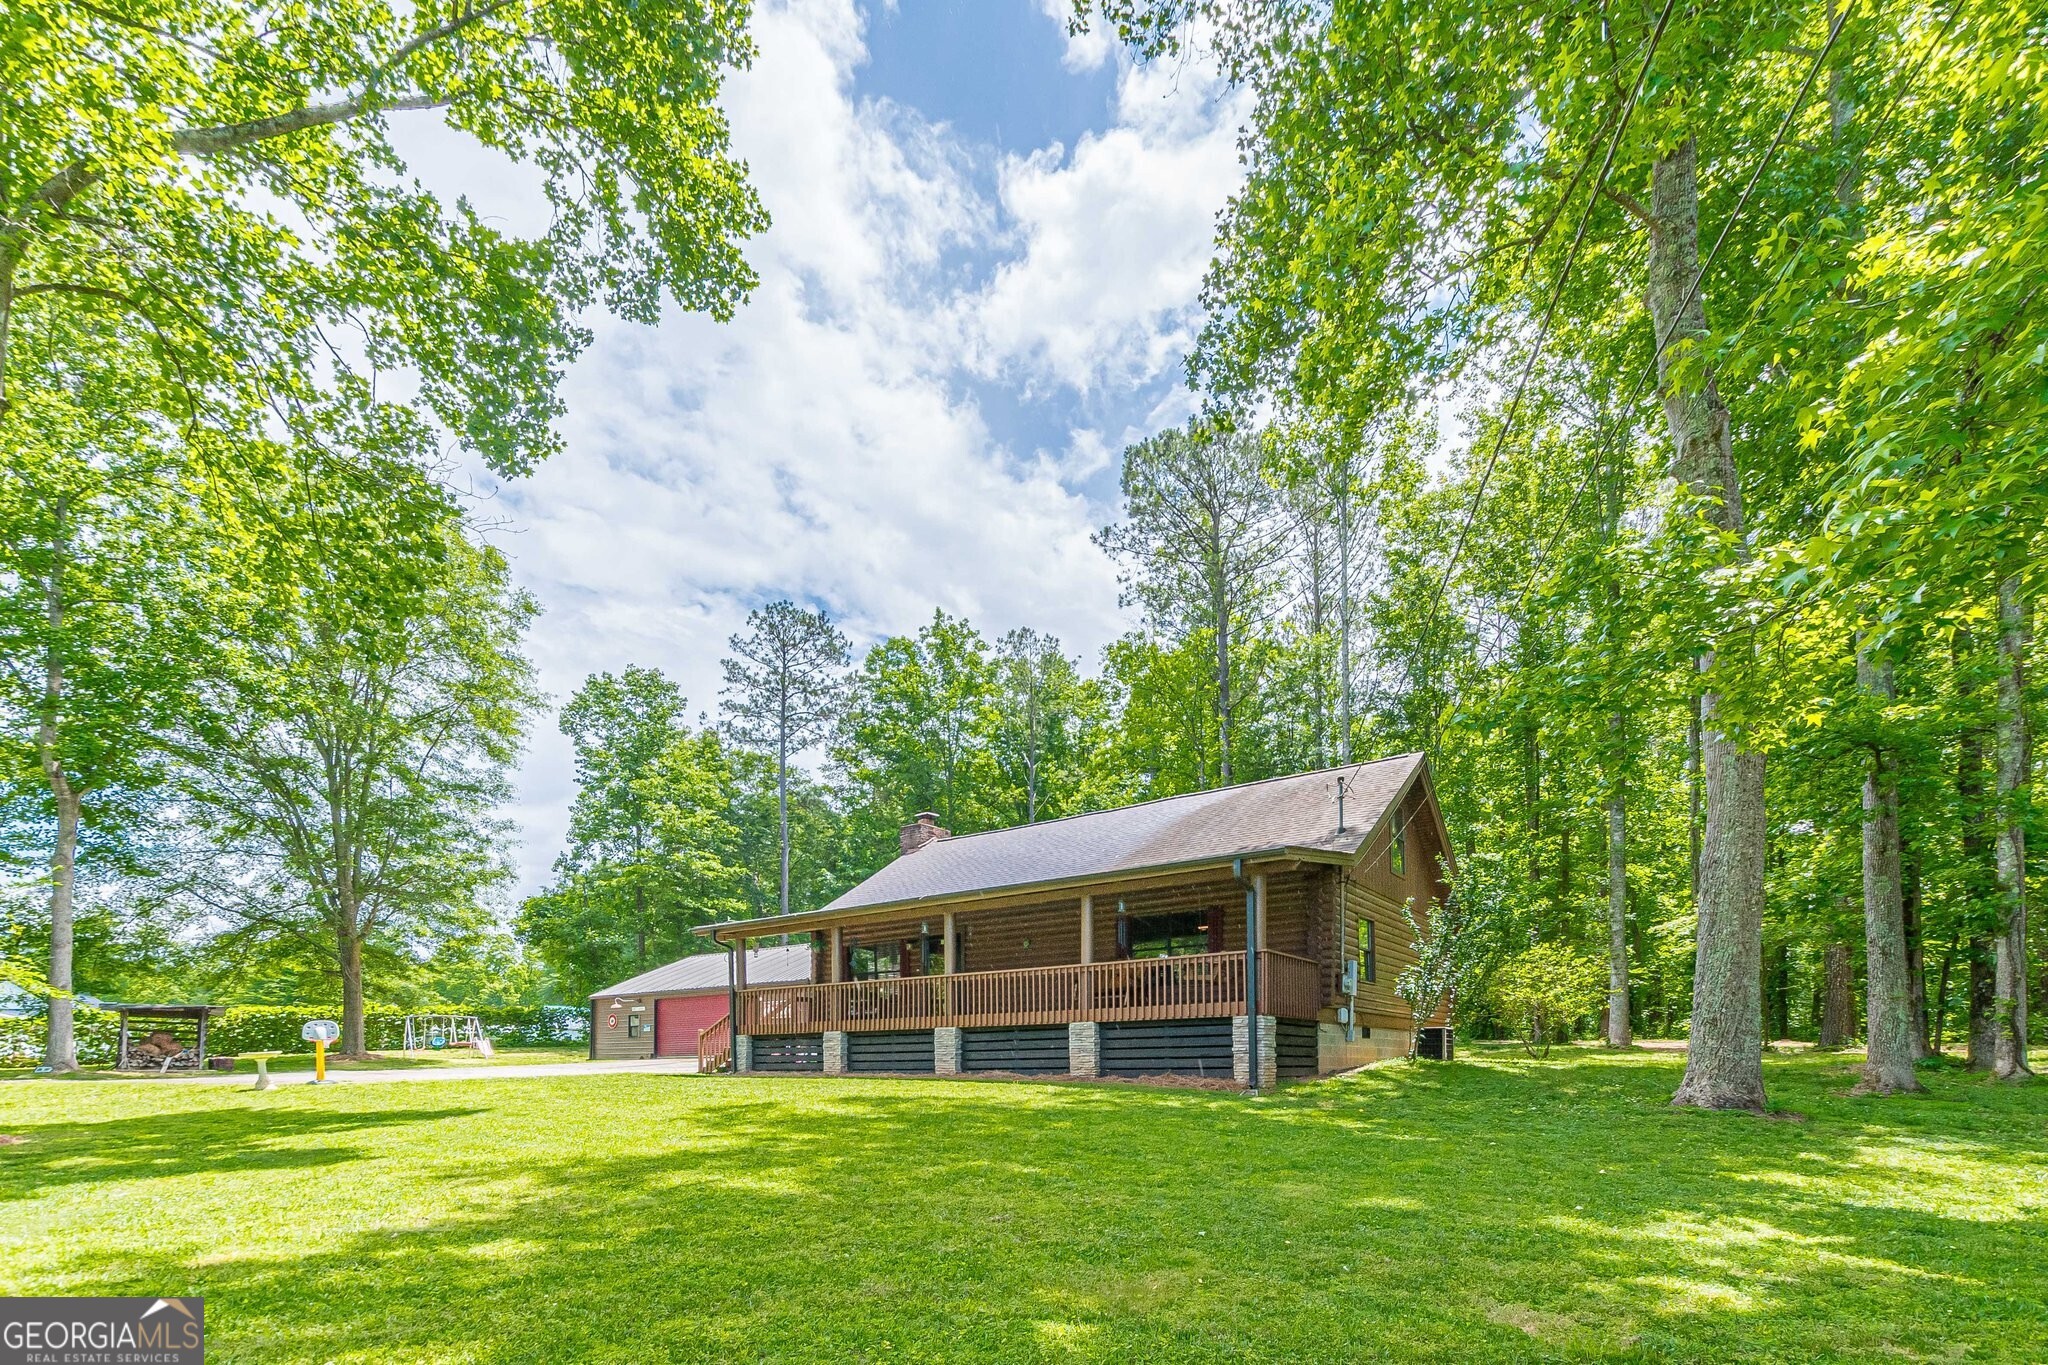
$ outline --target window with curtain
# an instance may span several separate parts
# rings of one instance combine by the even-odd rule
[[[1358,958],[1360,979],[1366,982],[1376,982],[1376,936],[1374,923],[1370,918],[1361,917],[1358,930]]]

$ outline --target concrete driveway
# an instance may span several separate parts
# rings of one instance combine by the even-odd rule
[[[695,1057],[640,1060],[432,1067],[404,1069],[329,1069],[328,1083],[348,1085],[418,1081],[471,1080],[501,1080],[628,1073],[633,1074],[696,1074],[698,1067]],[[154,1076],[100,1077],[105,1082],[133,1084],[236,1086],[253,1089],[255,1076],[240,1072]],[[309,1084],[311,1072],[296,1071],[271,1074],[272,1089]]]

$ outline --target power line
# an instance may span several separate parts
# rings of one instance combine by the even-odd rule
[[[1854,0],[1848,0],[1832,24],[1824,47],[1817,52],[1773,139],[1753,169],[1735,207],[1695,275],[1672,321],[1675,329],[1678,316],[1688,309],[1767,167],[1779,149],[1854,8]],[[1517,601],[1517,608],[1526,603],[1552,553],[1604,461],[1595,456],[1535,562],[1529,581]],[[1623,413],[1632,407],[1659,364],[1671,337],[1667,335],[1656,340],[1652,356],[1621,406]],[[1908,83],[1912,84],[1960,11],[1962,0],[1957,0],[1935,41]]]
[[[1777,153],[1854,8],[1854,0],[1848,0],[1833,21],[1824,47],[1817,52],[1774,136],[1749,177],[1735,207],[1698,270],[1676,313],[1681,314],[1691,303],[1762,176]],[[1530,578],[1517,601],[1517,610],[1526,603],[1558,542],[1604,461],[1594,458],[1532,568]],[[1955,0],[1943,25],[1905,83],[1908,90],[1917,82],[1963,8],[1962,0]],[[1620,409],[1625,412],[1632,406],[1656,368],[1670,337],[1659,339],[1651,357]],[[1440,726],[1457,703],[1453,699],[1439,718]]]
[[[1426,650],[1437,611],[1490,483],[1491,475],[1522,403],[1529,380],[1545,346],[1564,287],[1578,257],[1594,208],[1597,204],[1673,10],[1676,0],[1667,0],[1646,46],[1643,60],[1609,142],[1599,171],[1581,214],[1568,254],[1544,311],[1538,335],[1526,361],[1507,412],[1497,430],[1496,439],[1484,465],[1479,483],[1432,597],[1421,639]]]

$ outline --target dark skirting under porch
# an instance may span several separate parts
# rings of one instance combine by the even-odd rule
[[[852,1072],[880,1072],[930,1074],[935,1070],[934,1034],[930,1029],[899,1032],[847,1033],[847,1071]]]
[[[1026,1074],[1065,1074],[1069,1072],[1069,1032],[1066,1025],[1053,1026],[965,1029],[961,1033],[961,1069],[966,1072],[999,1071]]]
[[[821,1036],[812,1035],[755,1035],[751,1041],[751,1069],[761,1072],[823,1072],[823,1052]]]

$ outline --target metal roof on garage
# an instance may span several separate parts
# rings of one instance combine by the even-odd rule
[[[730,953],[721,951],[696,954],[662,965],[591,995],[592,1000],[602,996],[670,994],[699,991],[726,991],[730,986]],[[811,948],[806,945],[780,945],[747,950],[746,974],[749,985],[808,982],[811,975]]]

